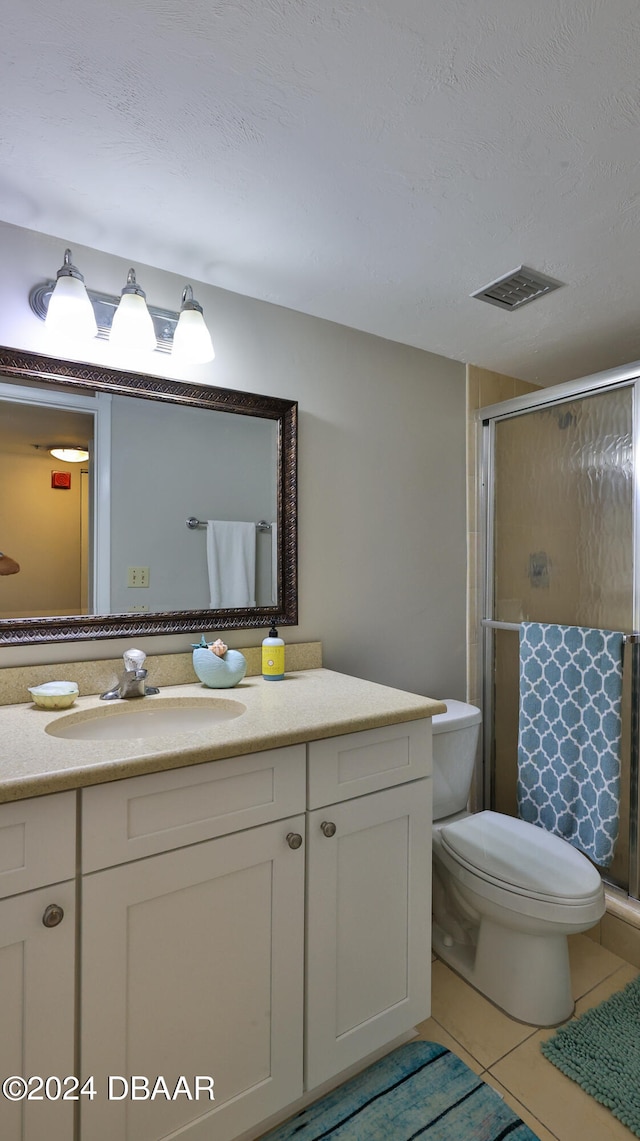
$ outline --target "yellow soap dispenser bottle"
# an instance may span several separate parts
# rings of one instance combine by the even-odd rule
[[[278,631],[273,626],[269,632],[269,636],[262,641],[262,675],[264,680],[272,681],[285,679],[285,647],[284,642],[278,635]]]

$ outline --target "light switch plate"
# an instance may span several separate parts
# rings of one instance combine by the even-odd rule
[[[129,567],[128,570],[127,587],[149,587],[149,567]]]

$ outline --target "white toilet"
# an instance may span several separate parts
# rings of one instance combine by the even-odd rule
[[[566,841],[531,824],[490,810],[471,815],[466,809],[471,783],[482,714],[477,708],[455,700],[444,699],[448,712],[433,717],[433,949],[438,956],[513,1018],[539,1026],[554,1026],[569,1017],[574,1009],[569,969],[567,935],[582,932],[596,924],[606,910],[601,876],[587,858]]]

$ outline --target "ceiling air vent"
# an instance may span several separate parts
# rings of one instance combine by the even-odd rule
[[[520,266],[515,270],[475,292],[471,296],[508,310],[514,310],[560,287],[563,283],[525,266]]]

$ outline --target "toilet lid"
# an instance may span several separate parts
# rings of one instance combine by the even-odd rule
[[[591,896],[600,889],[601,882],[599,873],[586,857],[567,842],[529,823],[491,811],[485,811],[462,819],[441,829],[440,835],[444,848],[478,875],[519,891],[554,900],[566,899],[576,902]]]

